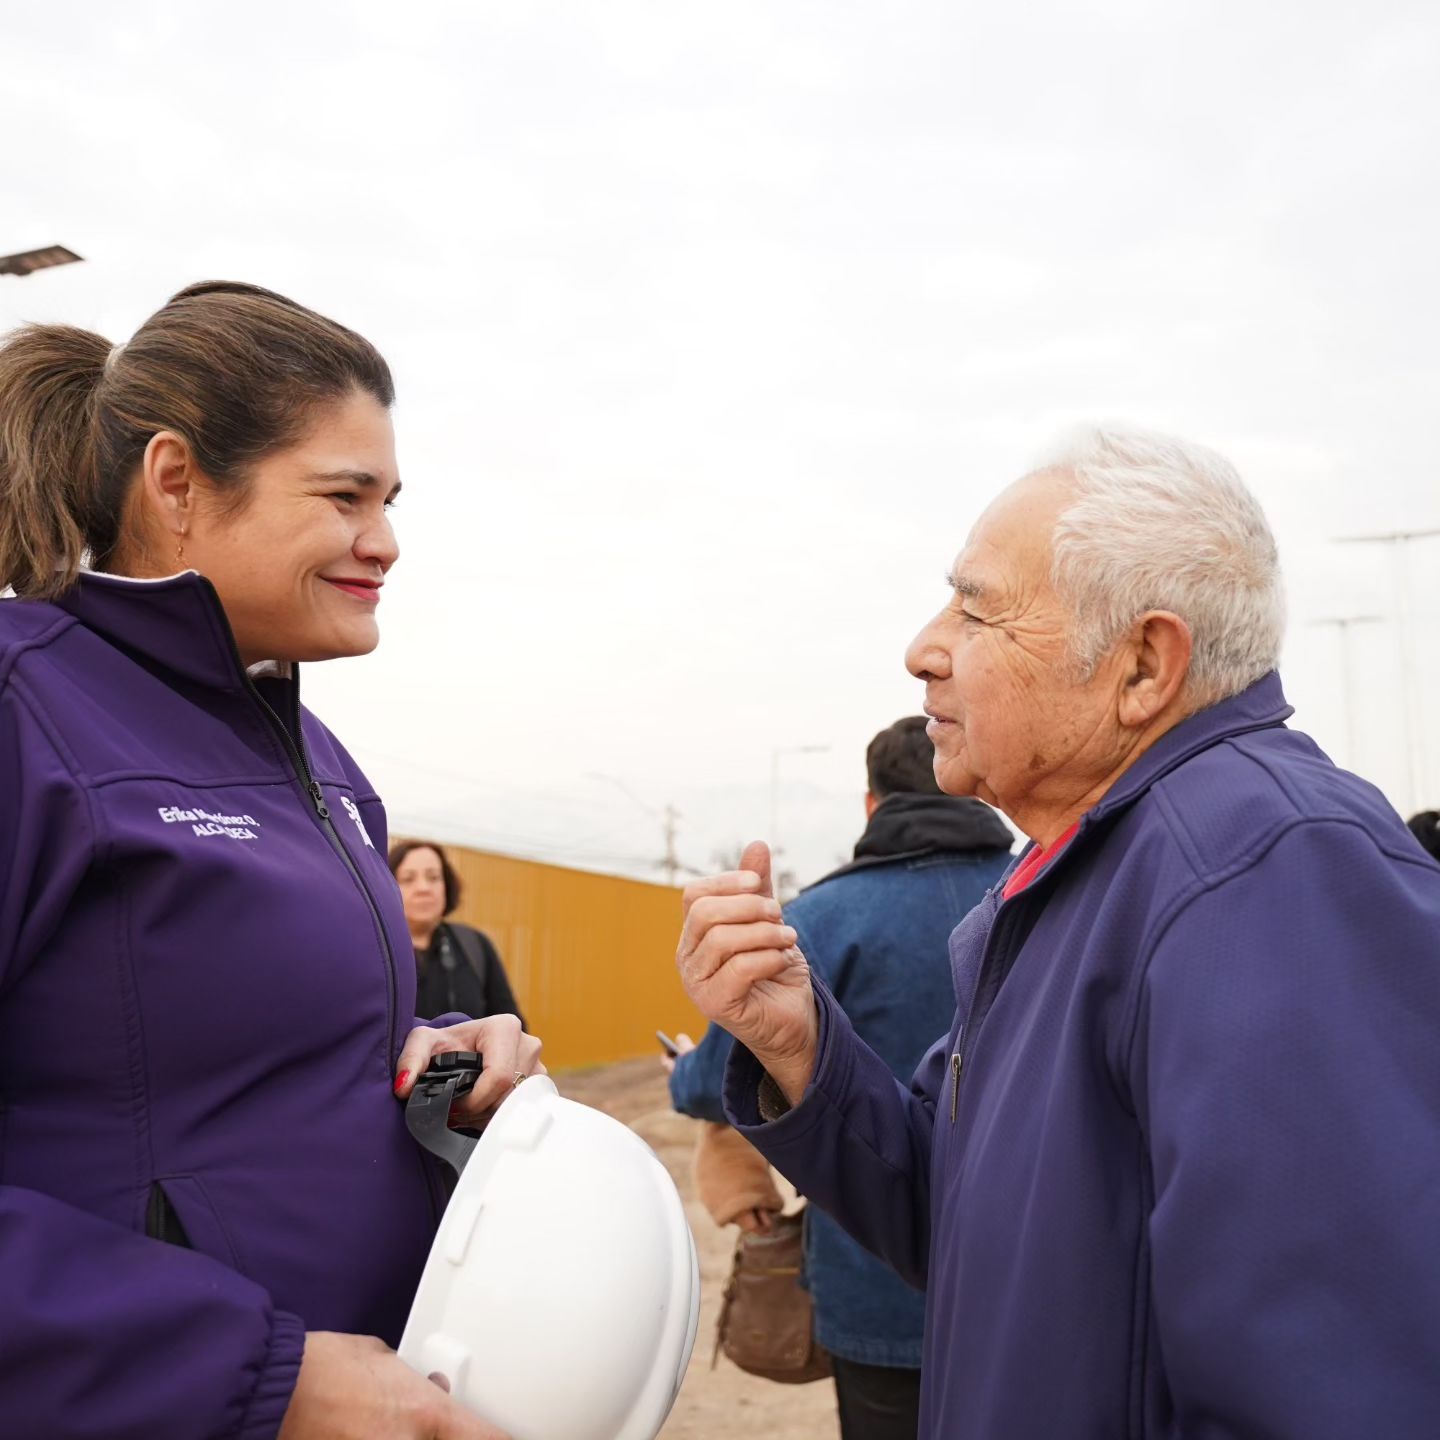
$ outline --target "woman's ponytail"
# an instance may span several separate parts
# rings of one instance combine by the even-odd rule
[[[76,328],[57,325],[32,325],[16,330],[0,342],[0,591],[8,586],[27,598],[51,598],[72,584],[90,545],[100,486],[96,454],[95,408],[111,347],[101,336]]]

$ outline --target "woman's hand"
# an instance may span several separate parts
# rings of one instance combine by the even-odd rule
[[[277,1440],[372,1440],[380,1435],[390,1440],[507,1440],[503,1433],[461,1407],[436,1384],[416,1373],[378,1338],[330,1332],[308,1332],[296,1385]]]
[[[472,1051],[481,1054],[484,1067],[472,1090],[458,1098],[451,1112],[452,1127],[481,1129],[499,1105],[524,1078],[547,1071],[539,1059],[542,1041],[524,1032],[514,1015],[496,1015],[443,1028],[420,1026],[410,1032],[399,1058],[394,1092],[402,1100],[407,1100],[420,1075],[429,1067],[432,1056],[443,1053]]]

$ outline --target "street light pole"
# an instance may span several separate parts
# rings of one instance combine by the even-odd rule
[[[1397,625],[1404,718],[1404,728],[1410,789],[1408,810],[1423,808],[1426,801],[1426,771],[1423,735],[1423,717],[1420,713],[1420,694],[1417,678],[1419,660],[1415,651],[1412,621],[1412,596],[1410,576],[1410,547],[1416,541],[1440,536],[1440,528],[1388,532],[1380,534],[1338,537],[1338,543],[1361,544],[1379,544],[1396,547],[1396,562],[1392,569],[1395,580],[1397,607]]]

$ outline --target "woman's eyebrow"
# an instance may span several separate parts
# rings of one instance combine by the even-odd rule
[[[374,474],[365,471],[342,468],[337,470],[312,472],[310,478],[315,481],[325,483],[346,483],[362,489],[374,488],[381,483]],[[403,488],[402,482],[397,480],[389,493],[389,498],[393,499]]]

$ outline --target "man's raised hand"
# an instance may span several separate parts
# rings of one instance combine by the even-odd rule
[[[795,946],[796,932],[782,922],[781,907],[772,895],[770,850],[764,842],[753,842],[743,851],[740,869],[693,882],[684,889],[684,924],[676,960],[688,995],[705,1016],[728,1031],[754,1054],[793,1105],[798,1102],[813,1072],[819,1028],[807,962]]]

